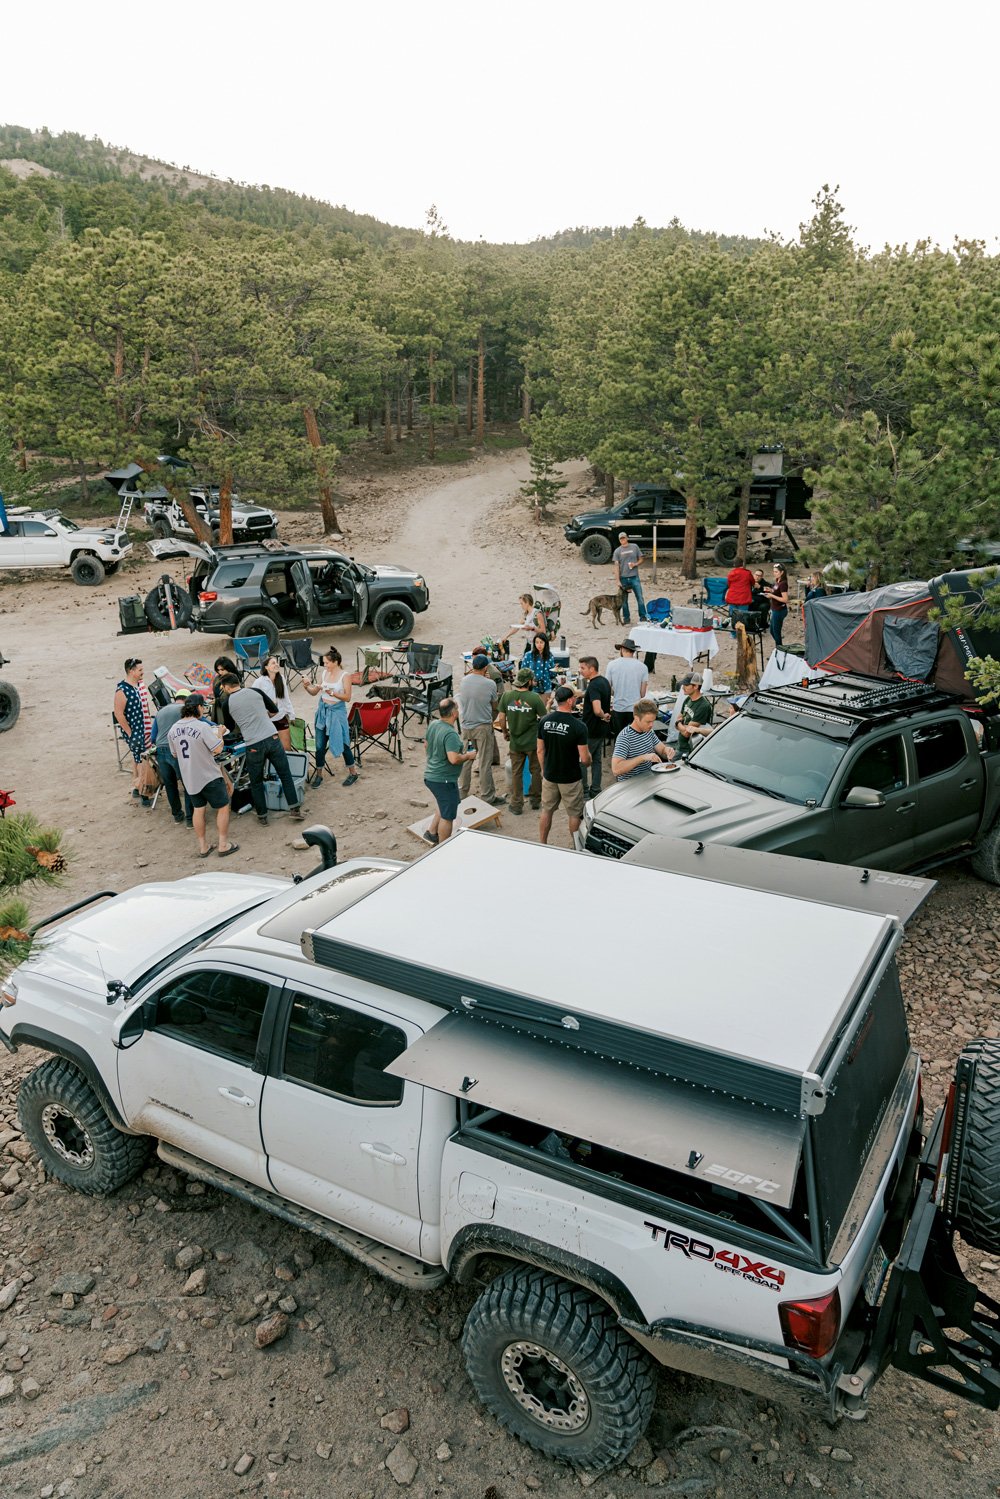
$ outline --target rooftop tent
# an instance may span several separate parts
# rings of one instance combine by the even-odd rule
[[[867,592],[855,592],[812,599],[805,606],[806,639],[804,652],[809,665],[829,671],[851,671],[886,679],[904,677],[928,682],[962,697],[970,696],[963,663],[950,635],[943,636],[929,613],[940,601],[929,583],[909,581],[892,584]]]
[[[946,598],[960,598],[968,611],[968,623],[947,632],[946,641],[952,647],[963,670],[967,662],[973,657],[989,655],[1000,659],[1000,630],[995,625],[986,629],[978,623],[984,607],[986,593],[1000,587],[1000,568],[992,568],[950,572],[930,580],[928,587],[935,604],[943,607]],[[1000,605],[1000,599],[990,599],[991,604]]]
[[[132,462],[117,470],[109,471],[104,475],[105,481],[118,492],[135,488],[135,480],[146,471],[139,463]],[[186,460],[167,455],[158,455],[157,462],[162,465],[174,468],[190,468],[191,464]],[[156,491],[145,491],[146,497],[169,497],[166,490],[160,489]]]

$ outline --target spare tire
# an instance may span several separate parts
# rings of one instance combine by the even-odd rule
[[[100,558],[92,554],[80,553],[73,559],[70,570],[74,581],[78,584],[84,586],[93,586],[100,583],[105,578],[105,570],[104,565]]]
[[[8,681],[0,678],[0,732],[12,729],[17,721],[21,706],[19,694],[16,688]]]
[[[185,627],[190,621],[193,608],[193,602],[189,593],[165,574],[157,586],[153,588],[147,596],[144,605],[144,610],[146,617],[155,630],[164,630]],[[174,622],[172,626],[167,602],[167,592],[169,588],[173,604]]]
[[[951,1153],[954,1182],[949,1191],[950,1215],[954,1225],[970,1245],[989,1254],[1000,1254],[1000,1039],[981,1039],[967,1045],[960,1055],[956,1072],[956,1121]]]

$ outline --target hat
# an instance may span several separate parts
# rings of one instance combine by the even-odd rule
[[[619,650],[624,649],[633,652],[637,650],[636,644],[630,636],[625,639],[614,647]]]
[[[533,675],[530,669],[526,668],[520,668],[516,675],[516,685],[520,687],[529,685],[533,679]]]
[[[472,657],[471,667],[476,670],[481,670],[488,665],[488,657],[484,654],[478,653]]]
[[[557,703],[564,703],[574,698],[575,694],[573,689],[567,685],[563,685],[555,688],[554,698]]]
[[[704,678],[700,672],[691,672],[683,676],[680,681],[680,686],[695,685],[701,687]]]
[[[188,687],[179,687],[173,693],[175,700],[179,700],[190,697],[192,694],[192,689]]]
[[[628,533],[622,529],[618,534],[619,539],[623,538],[627,539]]]

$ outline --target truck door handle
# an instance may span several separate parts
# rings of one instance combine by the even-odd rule
[[[913,810],[916,804],[913,800],[902,804],[897,807],[897,815]]]
[[[254,1099],[247,1095],[237,1088],[227,1087],[223,1086],[218,1089],[218,1093],[227,1100],[241,1105],[247,1107],[252,1108],[256,1106]]]
[[[364,1152],[388,1163],[396,1165],[402,1165],[406,1164],[406,1158],[382,1143],[362,1142],[359,1148]]]
[[[966,790],[967,789],[972,789],[978,785],[978,781],[974,778],[961,782],[960,785],[960,789]]]

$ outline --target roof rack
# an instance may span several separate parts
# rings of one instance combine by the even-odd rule
[[[810,718],[834,737],[848,738],[873,724],[913,712],[952,705],[960,699],[931,684],[898,679],[887,680],[854,673],[836,673],[806,682],[784,685],[755,693],[746,706],[753,712],[765,717]]]

